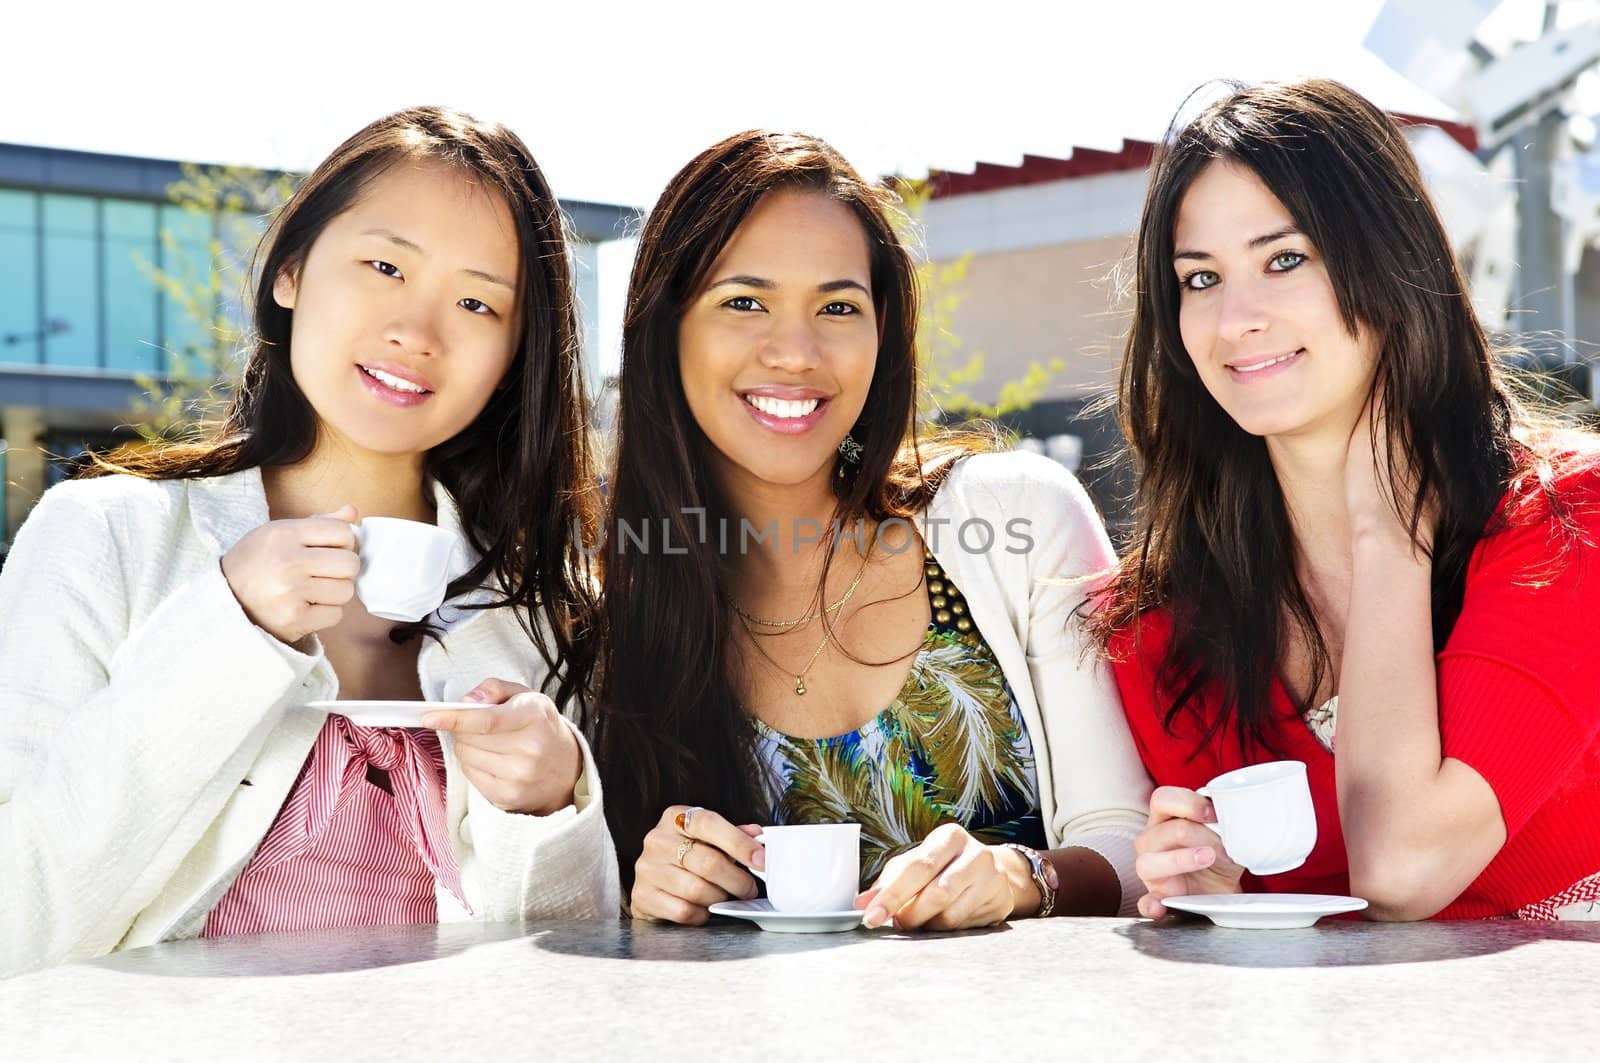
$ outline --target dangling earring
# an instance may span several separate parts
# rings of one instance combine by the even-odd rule
[[[860,464],[863,451],[862,445],[855,440],[851,434],[847,434],[838,446],[838,451],[841,460],[836,464],[836,475],[839,480],[844,480],[847,476],[847,467]]]

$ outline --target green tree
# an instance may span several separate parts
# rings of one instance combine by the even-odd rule
[[[140,393],[132,404],[140,437],[151,443],[188,441],[223,413],[241,368],[241,356],[249,335],[251,257],[261,234],[295,189],[299,176],[236,166],[202,166],[183,164],[183,178],[167,188],[169,200],[208,226],[211,236],[202,262],[185,253],[177,234],[165,226],[160,233],[163,265],[141,258],[138,265],[189,326],[183,339],[168,338],[165,372],[135,377]]]
[[[1031,362],[1021,377],[1003,382],[995,402],[984,402],[976,397],[973,389],[985,378],[985,358],[982,351],[967,352],[954,327],[955,314],[966,296],[963,286],[972,256],[969,251],[953,261],[935,262],[924,259],[917,264],[922,303],[917,340],[924,389],[919,399],[919,415],[930,420],[947,414],[962,418],[996,418],[1028,408],[1044,394],[1053,378],[1065,368],[1062,358]],[[903,202],[903,215],[899,220],[901,238],[913,247],[922,245],[922,218],[933,191],[930,181],[898,179],[895,186]]]

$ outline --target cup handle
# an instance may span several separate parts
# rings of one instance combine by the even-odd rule
[[[765,872],[746,865],[746,870],[764,884],[767,880]],[[764,834],[758,834],[751,840],[764,845]]]
[[[1205,825],[1216,834],[1221,841],[1226,845],[1226,840],[1224,836],[1220,818],[1213,822]],[[1208,788],[1203,786],[1197,789],[1196,793],[1209,799],[1213,797]],[[1213,809],[1215,812],[1215,805],[1213,802]]]

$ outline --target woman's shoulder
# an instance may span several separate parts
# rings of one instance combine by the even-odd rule
[[[1115,667],[1153,673],[1164,657],[1173,632],[1173,620],[1167,607],[1155,607],[1144,611],[1113,631],[1106,641],[1106,656]]]
[[[151,480],[123,474],[66,480],[46,490],[25,522],[34,526],[49,525],[65,530],[84,530],[89,525],[121,527],[167,523],[183,512],[187,493],[187,482]]]
[[[1575,438],[1530,460],[1514,478],[1501,499],[1497,512],[1498,519],[1481,545],[1490,550],[1505,549],[1523,541],[1574,539],[1600,541],[1600,462],[1600,439],[1574,433]],[[1552,527],[1566,530],[1566,536],[1549,536]]]
[[[1048,457],[1024,451],[973,453],[957,460],[940,482],[933,505],[961,502],[968,508],[987,507],[998,502],[1008,512],[1018,509],[1060,509],[1065,506],[1095,514],[1095,509],[1086,491],[1070,470]]]

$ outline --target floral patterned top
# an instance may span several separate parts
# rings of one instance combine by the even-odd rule
[[[914,847],[942,822],[956,821],[986,844],[1014,841],[1040,849],[1046,847],[1031,740],[999,664],[966,612],[965,601],[930,553],[924,559],[931,614],[929,627],[902,689],[891,704],[859,730],[826,739],[801,739],[785,735],[756,720],[758,762],[766,766],[774,824],[853,822],[861,823],[862,887],[870,885],[891,857]]]

